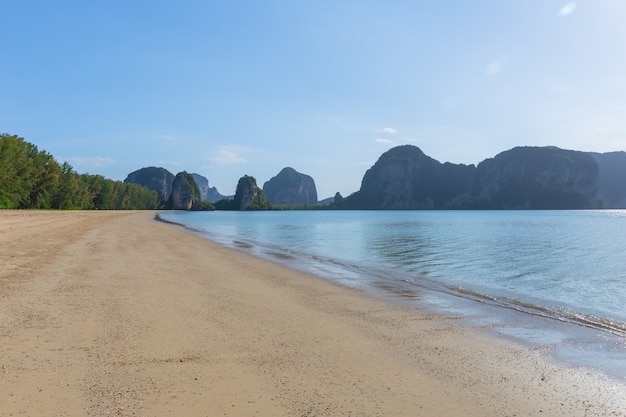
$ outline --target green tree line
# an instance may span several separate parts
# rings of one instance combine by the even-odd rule
[[[157,192],[135,184],[126,184],[120,181],[109,180],[99,175],[77,174],[67,162],[60,164],[46,151],[40,150],[34,145],[15,135],[0,134],[0,209],[78,209],[89,210],[93,209],[118,210],[155,209],[158,205]]]

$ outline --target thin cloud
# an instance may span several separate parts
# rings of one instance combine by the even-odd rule
[[[560,9],[558,13],[559,16],[567,16],[571,14],[575,11],[576,7],[576,2],[572,2],[567,4]]]
[[[395,145],[395,142],[391,140],[384,138],[377,138],[376,137],[375,142],[378,143],[386,145],[391,146]]]
[[[242,164],[248,162],[245,158],[240,155],[251,150],[249,148],[237,146],[221,146],[215,153],[206,159],[215,165],[221,166],[226,165]]]
[[[383,128],[376,131],[380,133],[395,134],[399,132],[395,129],[391,127],[387,127]]]
[[[102,167],[108,165],[115,165],[116,161],[109,157],[95,156],[97,157],[71,157],[67,159],[68,162],[78,167],[85,168],[97,168]]]
[[[493,59],[488,65],[486,69],[486,74],[489,76],[495,76],[499,74],[503,71],[504,71],[507,66],[508,65],[506,61],[502,59]]]

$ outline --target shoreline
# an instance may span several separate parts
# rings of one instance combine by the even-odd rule
[[[279,243],[228,235],[205,230],[202,224],[184,216],[178,217],[172,212],[158,213],[157,220],[178,226],[183,230],[251,256],[280,264],[289,268],[311,274],[319,278],[367,292],[372,297],[406,305],[426,313],[459,317],[464,325],[477,327],[497,337],[504,338],[531,348],[549,351],[553,358],[575,368],[589,368],[600,372],[622,383],[626,383],[626,351],[624,347],[624,328],[611,322],[601,321],[595,316],[596,323],[587,322],[588,315],[580,315],[570,310],[561,310],[508,298],[493,298],[479,292],[449,286],[435,282],[413,282],[410,275],[404,276],[402,271],[389,273],[385,270],[370,267],[362,268],[354,263],[298,251]]]
[[[33,415],[82,415],[220,415],[325,416],[344,415],[583,416],[626,415],[626,392],[623,385],[588,370],[569,368],[548,358],[546,352],[512,343],[459,323],[458,317],[433,314],[374,298],[360,291],[225,247],[174,225],[153,220],[154,212],[0,212],[0,242],[7,250],[0,258],[7,267],[0,274],[0,366],[3,415],[26,413]]]

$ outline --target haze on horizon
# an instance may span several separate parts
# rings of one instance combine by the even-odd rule
[[[356,191],[366,170],[390,147],[411,143],[441,162],[474,164],[515,146],[556,146],[568,149],[602,152],[626,150],[626,2],[619,0],[556,1],[552,0],[447,2],[350,0],[334,1],[166,1],[100,2],[27,0],[0,4],[4,34],[0,39],[0,131],[18,135],[82,171],[122,181],[128,173],[147,166],[161,166],[173,172],[185,170],[202,174],[223,194],[233,194],[238,179],[245,174],[255,176],[260,186],[288,165],[314,178],[320,199]]]

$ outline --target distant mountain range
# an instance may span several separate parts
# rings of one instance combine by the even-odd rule
[[[373,167],[366,172],[359,191],[344,199],[336,198],[334,208],[355,209],[571,209],[626,208],[626,152],[602,154],[566,150],[555,147],[517,147],[481,162],[478,166],[446,163],[442,164],[426,155],[418,147],[406,145],[391,149],[382,155]]]
[[[626,152],[594,153],[566,150],[555,147],[517,147],[503,152],[476,165],[441,163],[426,155],[418,147],[406,145],[393,148],[381,155],[377,162],[365,173],[359,190],[344,199],[338,192],[332,201],[325,200],[322,204],[328,204],[328,208],[341,209],[570,209],[626,208]],[[290,205],[303,206],[319,204],[314,179],[287,166],[263,185],[266,201],[273,205]],[[129,174],[124,183],[136,183],[158,192],[161,201],[168,201],[175,176],[164,168],[148,167]],[[214,203],[227,198],[214,187],[209,187],[208,179],[198,174],[192,174],[204,200]]]
[[[282,170],[274,177],[264,184],[263,189],[267,202],[274,205],[311,205],[318,204],[316,187],[313,179],[309,176],[298,172],[294,168],[287,167]],[[162,167],[146,167],[130,173],[124,181],[126,183],[135,183],[158,192],[159,198],[162,203],[167,202],[172,193],[172,186],[176,176]],[[200,191],[202,200],[215,203],[228,197],[219,193],[215,187],[209,187],[209,182],[207,178],[199,174],[193,173],[192,175]]]

